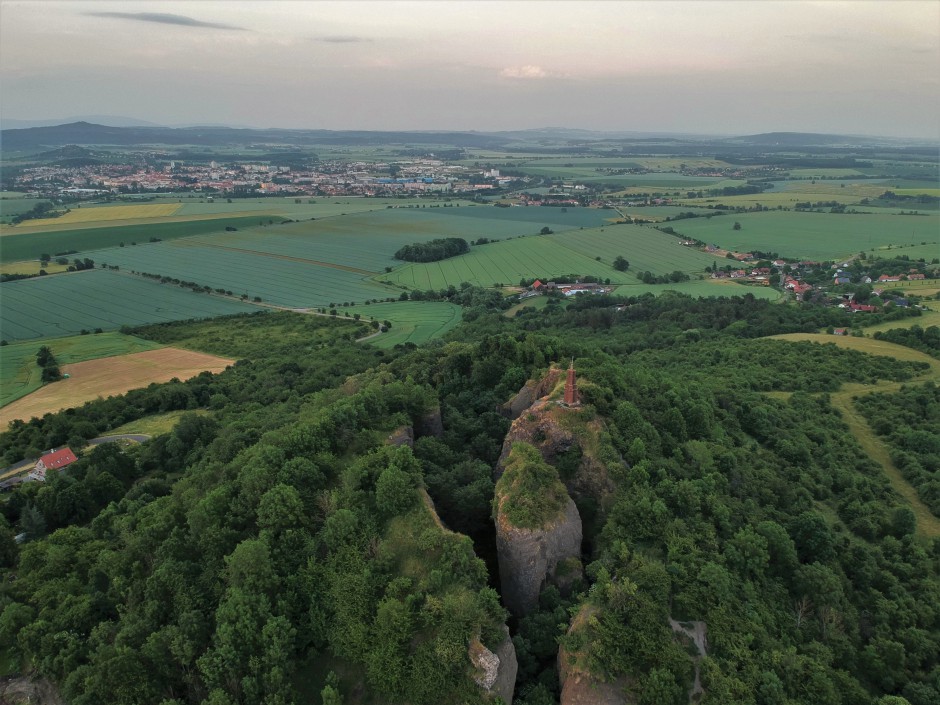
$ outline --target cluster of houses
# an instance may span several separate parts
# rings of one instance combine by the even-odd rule
[[[94,195],[105,193],[129,193],[197,191],[231,193],[250,191],[266,195],[349,195],[374,196],[401,193],[426,193],[430,192],[463,193],[490,190],[508,185],[511,179],[494,170],[447,164],[442,160],[423,157],[389,163],[328,161],[300,169],[287,166],[252,162],[193,164],[171,161],[162,167],[145,164],[100,164],[75,167],[45,166],[25,169],[16,179],[17,188],[35,196]],[[151,161],[161,155],[147,154]]]
[[[527,298],[533,296],[546,295],[554,291],[559,292],[566,297],[570,297],[580,294],[605,294],[612,291],[612,287],[602,285],[595,283],[584,283],[580,282],[560,284],[555,282],[551,282],[543,283],[539,280],[535,280],[532,284],[519,298]]]

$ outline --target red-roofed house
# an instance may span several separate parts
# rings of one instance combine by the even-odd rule
[[[543,287],[543,283],[539,280],[535,280],[531,286],[532,291],[536,291]]]
[[[69,448],[64,448],[57,451],[53,451],[41,457],[36,466],[37,468],[50,469],[60,469],[78,460],[77,458]]]
[[[46,470],[59,470],[78,460],[77,458],[69,448],[64,448],[57,451],[53,451],[42,456],[36,464],[34,468],[29,474],[30,478],[40,481],[45,481]]]

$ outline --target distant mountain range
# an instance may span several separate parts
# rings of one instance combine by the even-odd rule
[[[160,145],[171,146],[190,145],[213,147],[254,144],[303,146],[326,145],[379,145],[392,144],[484,149],[505,147],[522,150],[525,145],[554,143],[556,147],[570,149],[583,144],[604,143],[612,148],[625,144],[657,143],[667,145],[694,145],[701,149],[724,151],[761,148],[771,151],[804,147],[829,148],[929,145],[937,144],[926,140],[907,140],[846,135],[832,135],[812,133],[777,132],[735,137],[643,132],[607,132],[562,128],[540,128],[531,130],[492,132],[322,130],[237,128],[225,126],[164,127],[124,118],[112,118],[137,123],[132,125],[106,125],[84,120],[63,124],[10,128],[11,120],[0,122],[0,145],[6,150],[52,149],[67,145],[109,145],[113,146]]]

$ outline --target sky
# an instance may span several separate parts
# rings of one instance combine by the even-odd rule
[[[304,2],[214,0],[93,2],[0,0],[0,118],[37,120],[82,115],[118,115],[164,124],[225,124],[259,127],[386,130],[509,130],[547,127],[732,135],[790,131],[940,138],[940,3],[935,0],[635,1],[461,0]]]

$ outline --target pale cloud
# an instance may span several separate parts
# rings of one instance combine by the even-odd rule
[[[91,16],[163,24],[200,28],[243,31],[245,28],[220,23],[200,21],[187,16],[165,13],[155,13],[145,12],[133,13],[109,11],[107,12],[90,12],[85,14]]]
[[[536,65],[526,65],[524,66],[503,68],[499,75],[504,78],[521,79],[541,79],[548,78],[549,74],[541,67]]]

